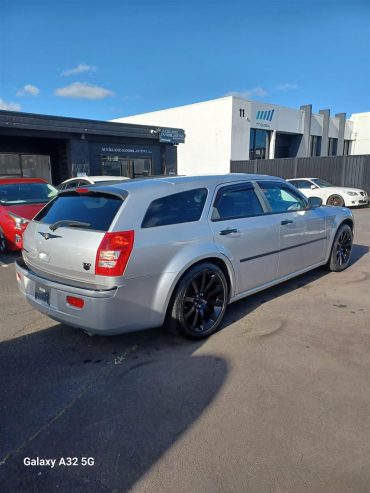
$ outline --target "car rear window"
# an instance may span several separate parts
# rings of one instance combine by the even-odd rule
[[[169,195],[155,200],[149,205],[142,223],[142,228],[146,228],[198,221],[201,216],[207,196],[207,188],[200,188]]]
[[[120,197],[104,193],[84,194],[79,194],[75,192],[68,192],[60,195],[37,214],[34,220],[42,223],[53,224],[58,221],[65,220],[77,221],[91,224],[90,229],[101,231],[107,231],[124,200]]]
[[[46,183],[36,182],[19,182],[21,183],[7,184],[2,184],[0,187],[0,203],[3,205],[15,205],[22,204],[45,203],[49,201],[57,195],[57,191],[53,186]]]

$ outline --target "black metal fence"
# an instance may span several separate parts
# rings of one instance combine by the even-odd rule
[[[231,172],[254,173],[278,176],[286,179],[291,178],[317,177],[329,181],[335,185],[342,186],[361,188],[365,190],[370,194],[370,155],[355,155],[351,156],[318,157],[302,158],[286,158],[263,160],[237,161],[231,161]]]

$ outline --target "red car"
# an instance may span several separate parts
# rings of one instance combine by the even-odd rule
[[[22,248],[22,234],[28,223],[58,192],[52,185],[48,184],[45,180],[37,178],[14,178],[0,177],[0,253],[17,250]]]

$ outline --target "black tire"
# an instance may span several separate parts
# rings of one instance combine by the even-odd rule
[[[328,205],[334,206],[343,207],[345,203],[343,198],[340,195],[334,194],[330,196],[329,196],[326,203]]]
[[[196,265],[188,270],[179,282],[172,297],[172,301],[169,307],[167,321],[169,328],[188,338],[195,339],[202,339],[209,336],[218,330],[224,315],[228,301],[228,285],[224,274],[220,268],[212,263],[205,262]]]
[[[353,235],[352,231],[349,225],[343,223],[338,229],[334,240],[329,260],[326,266],[329,270],[334,272],[338,272],[342,271],[347,268],[349,264],[352,251]]]
[[[7,241],[5,235],[1,229],[0,230],[0,254],[4,254],[7,253],[8,249],[7,245]]]

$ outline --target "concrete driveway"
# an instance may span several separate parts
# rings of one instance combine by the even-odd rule
[[[91,337],[52,321],[32,309],[18,293],[14,273],[14,255],[0,257],[0,491],[5,492],[169,492],[213,493],[217,492],[368,493],[370,488],[370,209],[355,210],[356,224],[354,253],[351,268],[340,274],[317,270],[229,306],[223,330],[204,342],[188,342],[158,329],[111,338]],[[56,461],[53,465],[23,465],[36,458]],[[94,460],[94,465],[82,465],[84,458]]]

